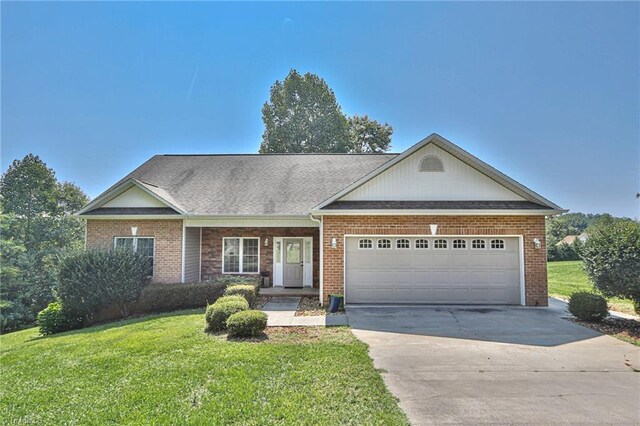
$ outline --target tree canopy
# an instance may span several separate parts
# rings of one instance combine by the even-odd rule
[[[390,148],[392,129],[387,123],[381,124],[365,116],[354,116],[350,118],[343,113],[333,91],[323,79],[312,73],[301,74],[292,69],[283,81],[276,81],[271,88],[269,101],[263,105],[262,116],[265,127],[259,153],[353,153],[384,152]]]

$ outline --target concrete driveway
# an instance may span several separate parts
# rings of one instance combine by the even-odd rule
[[[611,337],[605,336],[561,318],[562,311],[554,308],[429,306],[408,307],[347,307],[349,322],[356,336],[368,344],[376,367],[383,369],[383,378],[413,424],[559,424],[640,424],[640,373],[634,372],[633,368],[640,370],[640,348]]]

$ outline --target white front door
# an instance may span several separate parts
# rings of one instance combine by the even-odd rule
[[[283,282],[284,287],[302,287],[304,278],[303,246],[303,238],[298,239],[284,239],[284,259]]]

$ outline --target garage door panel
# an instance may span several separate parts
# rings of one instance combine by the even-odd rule
[[[429,249],[416,249],[414,243],[416,237],[410,237],[411,249],[398,249],[395,244],[396,238],[392,238],[392,249],[380,249],[376,248],[377,237],[372,237],[374,249],[358,249],[358,238],[346,238],[345,288],[347,303],[425,303],[462,304],[518,304],[520,300],[520,267],[519,244],[517,238],[500,238],[504,243],[504,249],[490,249],[492,237],[485,237],[486,249],[471,249],[471,237],[458,237],[466,240],[466,249],[453,249],[453,241],[457,237],[446,237],[448,249],[438,250],[433,248],[433,238],[429,241]]]

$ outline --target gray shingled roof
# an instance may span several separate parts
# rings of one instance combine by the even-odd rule
[[[136,179],[155,192],[189,214],[199,215],[306,215],[312,208],[391,159],[398,154],[362,154],[358,155],[330,154],[295,154],[257,155],[159,155],[153,157],[116,184],[112,188],[129,179]]]

